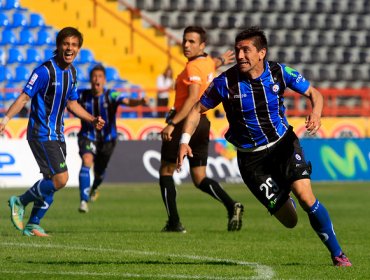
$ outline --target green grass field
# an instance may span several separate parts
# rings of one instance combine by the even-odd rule
[[[299,207],[299,223],[295,229],[286,229],[270,216],[243,185],[224,184],[224,188],[236,199],[245,205],[244,225],[240,232],[226,232],[226,212],[222,205],[188,184],[178,187],[178,205],[182,221],[187,230],[186,234],[160,232],[166,221],[165,211],[157,184],[102,185],[100,200],[90,204],[90,213],[80,214],[77,210],[79,203],[78,188],[67,188],[56,194],[54,203],[41,224],[52,237],[46,238],[26,237],[14,228],[10,221],[7,200],[10,195],[23,193],[24,189],[0,189],[1,236],[0,245],[0,279],[208,279],[212,280],[255,279],[370,279],[370,251],[369,240],[370,234],[369,211],[370,183],[322,184],[314,184],[314,192],[329,211],[339,240],[345,252],[350,258],[353,264],[352,268],[337,268],[332,266],[329,253],[311,228],[306,214]],[[28,206],[26,216],[31,211]]]

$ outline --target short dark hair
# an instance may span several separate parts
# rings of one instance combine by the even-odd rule
[[[89,75],[91,81],[92,76],[94,71],[101,71],[105,74],[103,75],[106,76],[106,72],[105,68],[102,64],[98,64],[96,65],[91,69]]]
[[[205,43],[207,41],[207,37],[205,29],[199,26],[189,26],[185,28],[183,35],[185,35],[187,33],[198,33],[200,36],[201,43]]]
[[[79,48],[81,48],[83,43],[83,37],[82,33],[77,30],[76,28],[72,27],[66,27],[64,28],[58,32],[56,39],[56,46],[58,49],[58,46],[62,43],[65,38],[75,36],[73,37],[77,37],[79,41]],[[54,56],[57,52],[57,51],[56,49],[54,52]]]
[[[235,40],[235,44],[243,40],[249,39],[253,38],[254,45],[257,49],[258,51],[264,48],[265,48],[267,53],[268,46],[267,39],[267,38],[263,30],[259,29],[261,28],[257,26],[253,26],[249,28],[242,31],[236,36]]]

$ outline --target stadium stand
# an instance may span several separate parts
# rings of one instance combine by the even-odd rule
[[[20,6],[20,0],[0,0],[0,65],[0,116],[4,113],[5,109],[14,101],[35,66],[52,56],[55,45],[55,38],[57,30],[46,24],[43,15],[31,11],[26,8]],[[83,87],[89,87],[89,70],[97,63],[101,63],[94,58],[93,50],[82,48],[75,62],[78,71],[79,85]],[[107,78],[110,84],[119,83],[122,87],[129,82],[125,79],[121,78],[117,70],[112,66],[107,66]],[[135,117],[138,116],[134,114],[129,117]]]
[[[82,51],[76,62],[82,77],[81,86],[88,86],[86,78],[93,62],[103,61],[105,65],[115,68],[115,73],[109,73],[110,85],[123,85],[130,87],[132,79],[142,87],[149,87],[165,63],[171,63],[177,73],[183,64],[181,50],[174,53],[168,46],[176,45],[181,38],[183,29],[187,24],[197,24],[205,26],[209,32],[209,41],[207,49],[212,56],[216,56],[228,49],[232,49],[235,36],[244,27],[252,25],[261,25],[265,30],[270,43],[269,59],[284,62],[297,68],[318,88],[345,89],[353,89],[370,88],[370,57],[369,53],[370,39],[370,0],[351,1],[347,0],[240,0],[233,1],[219,0],[100,0],[96,1],[80,0],[80,8],[74,6],[72,0],[58,1],[49,1],[50,8],[38,1],[26,0],[20,2],[30,9],[22,8],[19,0],[0,0],[0,45],[3,52],[0,57],[13,77],[18,64],[32,65],[30,57],[40,57],[28,49],[37,49],[44,60],[50,57],[54,48],[56,29],[69,23],[83,30],[87,52]],[[8,63],[10,49],[17,47],[23,56],[23,62]],[[157,35],[164,30],[178,38],[165,39]],[[26,26],[12,27],[15,22],[22,22],[22,15],[26,21]],[[106,10],[114,6],[118,14]],[[76,15],[66,20],[65,13]],[[59,9],[61,14],[47,13]],[[21,30],[28,30],[24,36],[20,36]],[[121,78],[119,73],[125,73],[128,77]],[[19,19],[14,19],[14,14],[19,14]],[[27,34],[29,39],[35,41],[27,43]],[[123,19],[117,19],[119,12]],[[147,27],[153,25],[156,29]]]
[[[250,1],[200,0],[187,1],[183,0],[131,0],[130,3],[176,34],[180,34],[184,27],[190,24],[201,25],[207,29],[209,34],[208,50],[212,55],[217,55],[233,47],[233,41],[237,32],[250,25],[259,25],[265,29],[270,45],[270,50],[269,58],[296,66],[307,64],[301,70],[305,76],[310,76],[314,84],[318,87],[330,87],[339,88],[350,87],[362,88],[370,86],[370,80],[368,74],[370,70],[369,58],[370,20],[369,14],[370,0],[364,0],[353,1],[347,0],[254,0]],[[346,75],[339,76],[334,73],[346,72]],[[341,70],[348,67],[353,71]],[[354,65],[351,67],[346,65],[349,63]]]

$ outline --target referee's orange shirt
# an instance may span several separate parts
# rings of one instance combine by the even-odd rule
[[[185,69],[178,75],[176,79],[175,90],[176,90],[174,106],[177,112],[179,112],[188,96],[188,89],[189,85],[194,84],[199,84],[200,88],[199,97],[200,97],[212,81],[215,75],[216,69],[215,63],[211,57],[207,55],[208,56],[201,56],[193,60],[187,62]]]

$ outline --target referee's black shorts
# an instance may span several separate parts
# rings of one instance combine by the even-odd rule
[[[311,169],[311,164],[305,160],[302,148],[298,139],[291,127],[282,138],[273,146],[264,150],[256,152],[245,152],[238,150],[237,156],[240,173],[245,183],[254,195],[268,210],[272,214],[279,210],[289,197],[292,183],[297,180],[306,178],[310,179]]]
[[[210,126],[210,122],[206,116],[207,115],[202,115],[199,124],[192,137],[189,143],[192,150],[193,156],[191,159],[189,156],[189,163],[191,167],[206,166],[207,164],[208,152],[209,140]],[[172,163],[176,163],[179,146],[179,142],[181,137],[184,121],[183,121],[176,125],[174,130],[172,134],[172,141],[162,141],[161,154],[161,160]]]

